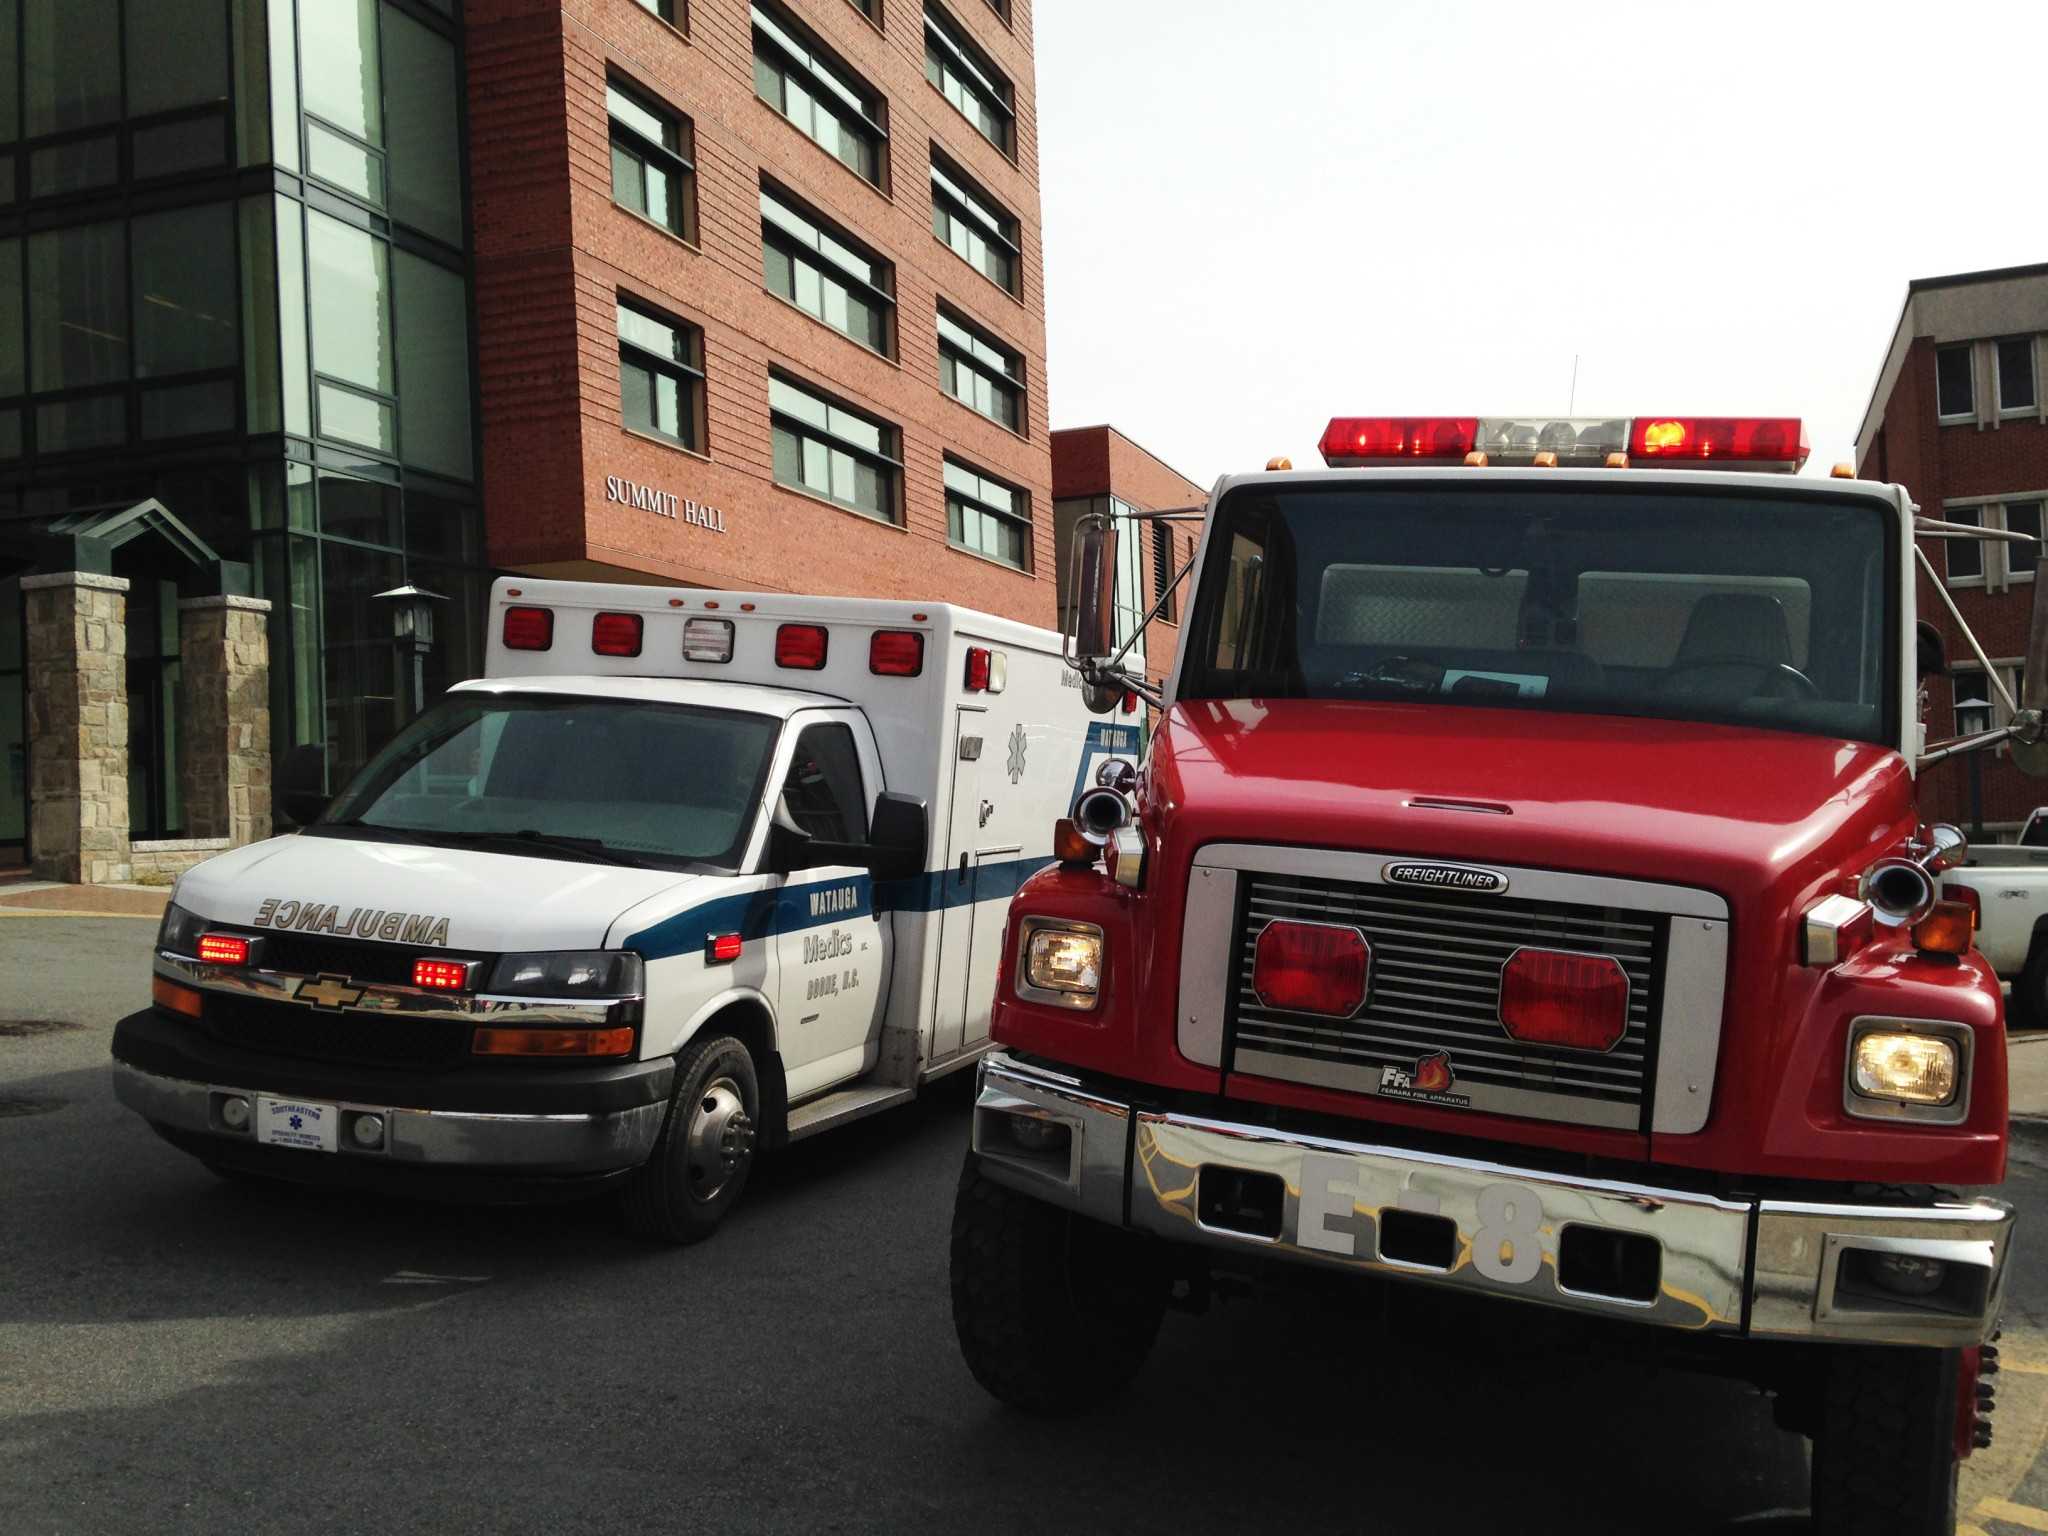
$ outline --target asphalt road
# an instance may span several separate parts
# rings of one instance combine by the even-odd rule
[[[1480,1336],[1410,1330],[1305,1302],[1237,1301],[1201,1318],[1170,1316],[1156,1354],[1132,1392],[1078,1422],[1039,1424],[999,1410],[966,1375],[952,1337],[946,1289],[946,1228],[967,1125],[964,1079],[905,1110],[811,1142],[761,1167],[743,1205],[713,1242],[688,1251],[645,1247],[620,1236],[603,1207],[483,1210],[226,1185],[158,1140],[110,1098],[104,1062],[111,1021],[146,995],[148,922],[0,918],[0,1532],[263,1531],[1097,1531],[1801,1531],[1804,1443],[1773,1428],[1767,1403],[1740,1385],[1555,1352],[1511,1326]],[[1966,1531],[2048,1530],[2048,1485],[2033,1472],[2048,1423],[2048,1282],[2031,1265],[2016,1273],[1996,1451],[1970,1463]],[[2048,1140],[2022,1143],[2007,1195],[2048,1219]]]

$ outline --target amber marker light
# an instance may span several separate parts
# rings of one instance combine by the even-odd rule
[[[481,1055],[530,1057],[621,1056],[630,1054],[633,1048],[634,1029],[626,1026],[601,1029],[537,1029],[481,1028],[474,1031],[472,1053]]]
[[[1094,864],[1099,848],[1087,838],[1071,818],[1060,818],[1054,826],[1053,847],[1056,860],[1063,865],[1077,866]]]
[[[152,1000],[157,1006],[197,1020],[202,1014],[202,995],[194,989],[180,985],[162,976],[154,976],[152,980]]]
[[[1972,942],[1973,914],[1969,906],[1961,901],[1937,901],[1928,913],[1910,930],[1915,944],[1921,951],[1959,956],[1968,952]]]

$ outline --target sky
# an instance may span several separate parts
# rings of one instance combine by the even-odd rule
[[[1332,415],[1564,413],[1584,415],[1739,414],[1803,416],[1813,444],[1809,475],[1854,457],[1854,440],[1911,278],[2048,261],[2048,128],[2038,84],[2048,44],[2045,0],[1721,0],[1418,3],[1414,0],[1035,0],[1051,426],[1113,425],[1202,486],[1285,453],[1306,468]]]

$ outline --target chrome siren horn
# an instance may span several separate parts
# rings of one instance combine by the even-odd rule
[[[1871,906],[1879,921],[1895,925],[1915,924],[1931,910],[1937,895],[1934,880],[1921,864],[1913,859],[1894,857],[1879,861],[1862,878],[1862,896]]]
[[[1072,812],[1072,821],[1087,841],[1098,846],[1105,846],[1118,829],[1130,823],[1134,814],[1131,803],[1124,795],[1113,789],[1098,787],[1086,791],[1076,799]]]

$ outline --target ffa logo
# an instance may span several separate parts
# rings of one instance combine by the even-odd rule
[[[1468,1107],[1469,1097],[1452,1093],[1455,1077],[1447,1051],[1437,1051],[1418,1060],[1412,1069],[1389,1064],[1383,1066],[1379,1087],[1380,1095],[1436,1104]]]

